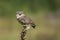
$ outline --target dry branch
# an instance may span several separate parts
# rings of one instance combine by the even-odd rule
[[[22,30],[21,35],[21,40],[25,40],[26,33],[27,31],[25,26]]]

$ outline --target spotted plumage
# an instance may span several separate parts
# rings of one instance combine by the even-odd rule
[[[22,24],[22,25],[27,27],[28,30],[30,27],[36,28],[34,27],[36,26],[33,22],[29,17],[25,15],[23,11],[18,11],[17,10],[16,15],[18,22]]]

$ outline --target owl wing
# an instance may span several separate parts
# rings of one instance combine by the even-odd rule
[[[30,24],[34,29],[36,25],[35,25],[29,17],[25,16],[22,17],[17,20],[22,24],[27,25],[25,24]]]
[[[29,24],[34,28],[37,26],[35,24],[29,17],[25,16],[24,20],[25,18],[25,23]]]

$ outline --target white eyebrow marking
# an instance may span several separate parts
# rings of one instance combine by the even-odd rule
[[[23,14],[19,15],[20,14],[16,14],[17,19],[26,15]]]

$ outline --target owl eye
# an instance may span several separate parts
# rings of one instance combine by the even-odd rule
[[[20,13],[19,15],[21,15]]]

